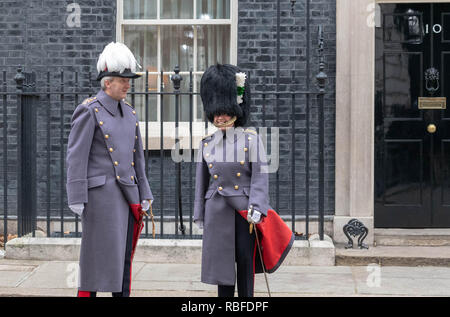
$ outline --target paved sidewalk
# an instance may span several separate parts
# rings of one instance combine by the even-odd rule
[[[269,280],[272,296],[418,296],[450,296],[450,267],[380,267],[372,264],[371,266],[335,266],[325,267],[303,266],[283,266],[276,272],[269,275]],[[1,259],[0,264],[0,296],[75,296],[78,274],[78,263],[71,261],[30,261]],[[133,273],[132,296],[193,297],[202,296],[207,297],[216,295],[216,287],[199,282],[200,278],[200,264],[158,264],[142,262],[134,262]],[[266,287],[263,275],[258,274],[255,286],[255,296],[267,296]],[[107,293],[99,293],[99,296],[112,296]]]

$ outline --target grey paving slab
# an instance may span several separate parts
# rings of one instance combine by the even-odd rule
[[[24,266],[37,266],[44,263],[45,263],[49,261],[35,260],[27,260],[9,259],[0,259],[0,265],[5,265]]]
[[[17,271],[2,271],[0,275],[0,288],[3,287],[16,287],[16,285],[20,283],[22,280],[26,278],[28,274],[31,274],[29,272]]]
[[[378,266],[366,267],[352,267],[358,294],[362,294],[402,296],[450,296],[450,268],[444,267],[383,267]]]
[[[353,278],[351,271],[344,273],[337,273],[332,269],[326,270],[326,273],[321,273],[315,270],[311,273],[306,271],[304,267],[300,267],[298,272],[276,272],[268,276],[271,292],[289,293],[306,294],[330,294],[351,295],[355,293]],[[263,275],[258,275],[255,284],[255,291],[264,291],[266,287]]]
[[[31,275],[17,287],[24,288],[46,288],[51,289],[55,288],[58,289],[77,288],[78,284],[78,278],[79,266],[77,261],[52,261],[43,263],[37,267]],[[137,262],[133,264],[133,278],[136,276],[145,264],[141,262]]]
[[[351,274],[352,272],[351,267],[347,266],[281,266],[276,272],[271,275],[279,273],[300,274],[304,273],[317,274]]]
[[[37,266],[31,265],[19,265],[21,266],[10,264],[0,264],[0,271],[8,271],[25,272],[29,272],[35,269],[36,267]]]
[[[449,280],[428,279],[422,278],[414,279],[416,278],[381,278],[380,286],[369,286],[365,281],[357,281],[357,294],[366,294],[377,295],[381,294],[395,296],[399,295],[408,296],[450,296],[450,284]]]
[[[379,266],[374,264],[369,266],[360,266],[348,267],[359,279],[366,278],[371,273],[375,271],[369,267],[377,267],[382,277],[412,278],[420,277],[424,277],[428,279],[450,279],[450,268],[446,267],[412,267],[392,266],[394,267]]]
[[[194,264],[162,264],[142,263],[143,265],[139,273],[135,276],[134,280],[139,281],[159,281],[163,280],[170,281],[199,281],[201,273],[200,265]]]
[[[271,292],[274,297],[286,296],[293,297],[326,296],[450,296],[450,267],[382,267],[381,266],[331,266],[327,267],[303,266],[281,266],[277,272],[268,275]],[[78,272],[78,261],[48,261],[0,260],[0,296],[75,296],[76,292]],[[200,282],[201,264],[160,264],[141,262],[135,262],[133,266],[132,296],[179,296],[183,297],[200,296],[217,296],[217,286],[204,284]],[[255,297],[268,297],[264,274],[257,274],[255,284]],[[110,297],[111,293],[99,293],[98,297]],[[379,274],[379,279],[374,278],[374,274]]]
[[[61,289],[74,288],[77,286],[78,272],[78,262],[64,262],[57,261],[53,262],[47,262],[41,265],[35,270],[33,274],[28,277],[25,281],[19,285],[19,288],[56,288]]]
[[[217,292],[217,286],[205,284],[198,281],[132,281],[132,289],[139,290],[167,291],[204,291]]]
[[[216,290],[212,291],[186,291],[178,290],[164,291],[160,291],[144,290],[146,291],[138,290],[132,290],[131,297],[215,297],[217,296],[217,292]]]

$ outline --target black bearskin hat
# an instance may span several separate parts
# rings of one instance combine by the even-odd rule
[[[218,64],[209,67],[204,73],[201,79],[200,93],[205,113],[210,122],[214,122],[214,116],[225,114],[232,117],[236,116],[237,120],[234,123],[236,127],[245,125],[248,119],[250,110],[250,87],[248,78],[245,80],[244,93],[242,97],[243,102],[238,105],[237,98],[237,91],[236,74],[242,72],[238,67],[230,64]]]

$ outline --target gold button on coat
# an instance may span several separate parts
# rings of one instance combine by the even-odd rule
[[[118,166],[119,163],[116,161],[114,163],[115,166]]]
[[[113,148],[109,148],[109,151],[112,152],[115,150]]]
[[[133,152],[136,152],[136,149],[133,149]]]
[[[132,113],[135,114],[136,114],[136,111],[133,110]]]
[[[107,133],[105,136],[105,139],[108,139],[109,137],[109,135]]]
[[[137,121],[136,124],[137,127],[139,125]]]
[[[237,186],[236,184],[234,187],[235,190],[238,190],[239,188],[238,184]]]
[[[205,148],[208,144],[209,143],[204,143]]]
[[[219,186],[218,189],[220,191],[224,190],[223,189],[223,187]]]
[[[133,166],[136,164],[133,162],[130,164]]]
[[[240,177],[241,175],[242,174],[238,172],[236,175],[238,176],[236,177]]]
[[[243,165],[246,163],[244,161],[240,161],[240,164]]]
[[[211,164],[209,164],[209,168],[212,168],[214,166]]]
[[[131,180],[134,180],[134,176],[131,176]]]
[[[120,178],[121,177],[117,175],[116,177],[119,181]]]
[[[214,179],[218,179],[218,175],[214,175]]]
[[[99,112],[98,108],[95,108],[95,112],[99,113],[97,112]]]
[[[248,150],[248,148],[246,146],[244,149],[244,152],[247,152]]]
[[[103,125],[103,121],[100,121],[99,124],[101,127]]]

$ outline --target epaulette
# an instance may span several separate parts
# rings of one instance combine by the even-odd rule
[[[211,133],[211,134],[206,135],[202,137],[202,140],[204,140],[209,137],[210,137],[215,133]]]
[[[129,103],[125,100],[124,101],[125,105],[126,104],[133,109],[135,108]]]
[[[91,97],[86,99],[81,103],[84,105],[88,104],[97,99],[96,97]]]
[[[256,135],[257,135],[257,132],[255,130],[247,128],[247,129],[244,130],[244,132],[250,133]]]

